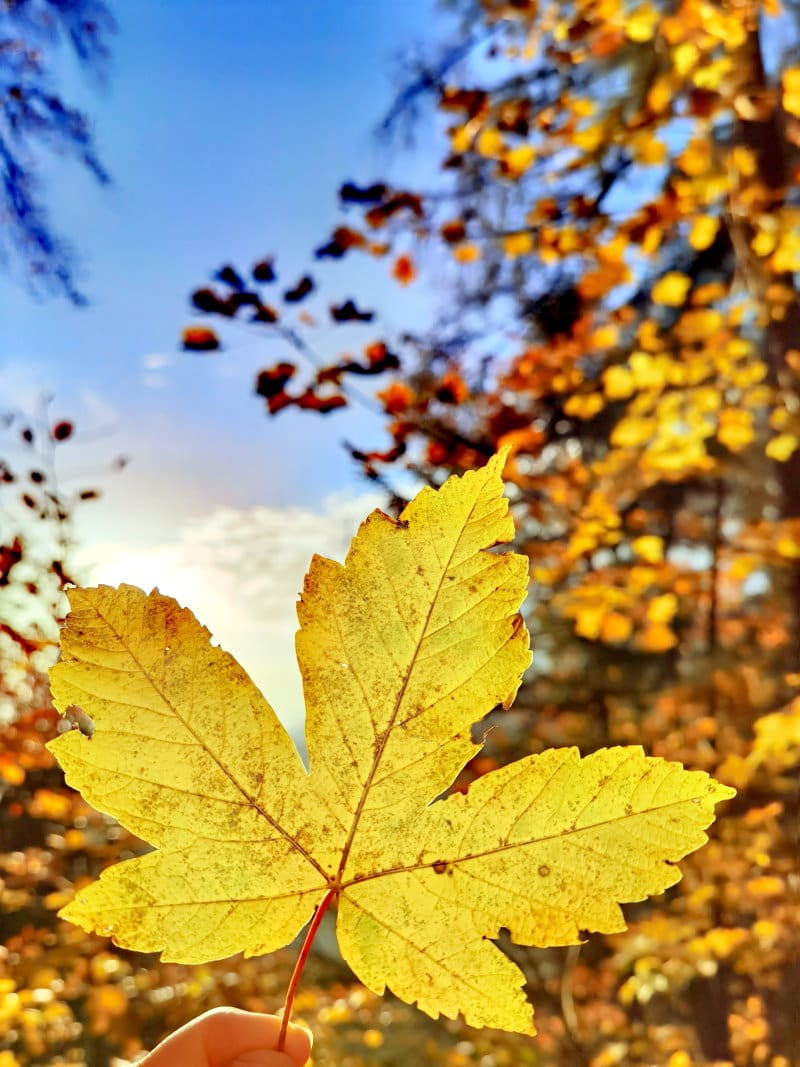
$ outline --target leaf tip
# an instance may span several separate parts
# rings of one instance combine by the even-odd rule
[[[714,804],[725,802],[734,798],[739,791],[734,787],[711,778],[709,791],[713,798]]]
[[[500,447],[488,462],[488,466],[502,479],[504,470],[511,451],[511,446],[507,444]]]

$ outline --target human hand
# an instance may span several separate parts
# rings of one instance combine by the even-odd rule
[[[284,1050],[276,1051],[282,1019],[275,1015],[248,1012],[233,1008],[218,1008],[201,1015],[176,1031],[155,1048],[141,1063],[139,1067],[304,1067],[309,1058],[312,1041],[309,1031],[292,1023],[288,1025]]]

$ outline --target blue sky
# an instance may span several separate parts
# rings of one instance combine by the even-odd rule
[[[57,159],[42,169],[55,225],[74,242],[83,266],[82,284],[92,304],[83,311],[57,300],[38,303],[12,280],[0,278],[0,303],[3,307],[0,364],[16,394],[29,379],[55,393],[57,411],[76,415],[86,439],[103,432],[98,452],[126,452],[133,458],[130,472],[104,487],[115,510],[119,493],[137,502],[137,524],[154,534],[161,519],[165,487],[175,508],[192,515],[206,498],[230,504],[311,502],[353,480],[351,465],[336,444],[344,435],[368,440],[367,417],[357,412],[335,421],[287,415],[268,421],[251,393],[254,371],[286,351],[242,329],[228,354],[206,358],[179,354],[175,345],[182,325],[191,320],[186,295],[227,259],[245,267],[267,253],[276,253],[282,281],[293,282],[336,219],[335,191],[342,179],[368,180],[406,162],[376,143],[371,131],[391,100],[399,51],[429,31],[433,0],[383,4],[308,0],[293,4],[247,0],[146,0],[111,4],[119,21],[108,90],[100,95],[71,76],[68,91],[93,117],[100,153],[115,182],[110,190],[99,189],[77,164]],[[386,279],[388,263],[353,260],[318,270],[325,296],[316,306],[370,289],[381,298],[390,321],[425,313],[421,293],[402,293]],[[332,356],[337,350],[329,334],[321,342]],[[171,363],[150,374],[144,363]],[[368,327],[351,339],[369,342]],[[157,508],[148,508],[148,482]]]
[[[327,419],[288,412],[269,420],[251,391],[255,370],[286,355],[286,349],[243,329],[231,335],[231,350],[212,358],[182,354],[176,346],[182,326],[192,321],[187,294],[227,260],[245,269],[266,254],[276,254],[281,281],[288,285],[311,263],[310,251],[326,237],[337,218],[335,191],[342,180],[369,181],[395,170],[409,180],[425,176],[424,150],[415,159],[376,143],[373,133],[397,86],[398,56],[408,44],[429,42],[436,31],[434,0],[400,2],[283,0],[111,0],[118,23],[108,88],[100,91],[68,68],[65,95],[92,116],[100,155],[114,182],[105,191],[68,159],[45,160],[41,173],[54,224],[75,245],[90,306],[80,310],[59,299],[37,302],[18,282],[0,275],[0,408],[30,404],[43,388],[54,395],[53,415],[75,417],[80,432],[62,447],[62,477],[75,473],[103,490],[103,500],[83,508],[77,528],[85,562],[102,563],[97,577],[177,587],[190,599],[189,582],[178,573],[187,543],[192,543],[194,585],[216,582],[227,591],[216,629],[224,629],[238,586],[217,569],[200,576],[199,543],[218,554],[220,537],[196,532],[241,527],[275,537],[283,516],[318,516],[326,544],[356,520],[341,499],[367,491],[339,443],[344,436],[361,444],[381,443],[379,420],[358,409]],[[417,323],[431,311],[436,295],[420,286],[401,291],[389,278],[389,262],[354,257],[316,270],[323,296],[307,308],[325,314],[327,303],[355,295],[393,323]],[[327,357],[375,339],[368,326],[344,332],[322,331],[319,343]],[[102,465],[121,452],[131,457],[130,467],[120,474],[102,474]],[[241,586],[248,582],[246,544],[238,564],[226,564]],[[238,627],[256,626],[256,609]]]

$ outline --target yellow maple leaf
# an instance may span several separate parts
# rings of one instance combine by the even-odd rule
[[[396,521],[376,510],[359,528],[343,565],[315,556],[298,607],[297,653],[306,696],[309,772],[265,699],[230,655],[210,643],[210,634],[171,598],[127,586],[72,590],[60,661],[51,674],[54,701],[62,712],[79,705],[95,724],[91,738],[73,729],[50,743],[72,787],[156,848],[108,869],[60,914],[133,950],[160,951],[164,960],[196,964],[242,951],[249,956],[287,945],[312,916],[307,942],[330,903],[338,908],[337,935],[344,958],[370,990],[389,989],[433,1016],[462,1014],[469,1024],[534,1033],[522,972],[492,942],[504,926],[517,944],[544,945],[578,943],[582,930],[619,931],[625,926],[619,904],[662,891],[680,878],[674,862],[703,844],[715,803],[734,793],[706,776],[631,748],[603,750],[581,759],[576,749],[549,750],[490,772],[462,793],[434,802],[481,747],[470,739],[473,723],[498,705],[509,706],[530,661],[528,636],[517,610],[528,588],[527,559],[486,550],[512,539],[515,528],[502,492],[502,453],[482,469],[421,492]]]

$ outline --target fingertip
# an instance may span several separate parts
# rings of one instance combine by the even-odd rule
[[[288,1023],[285,1045],[285,1050],[300,1067],[304,1067],[309,1059],[313,1043],[313,1034],[309,1027],[302,1023],[296,1022]]]

